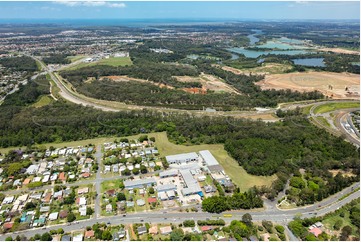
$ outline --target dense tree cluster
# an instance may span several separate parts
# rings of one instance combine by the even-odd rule
[[[231,196],[214,196],[206,198],[202,201],[202,210],[213,213],[220,213],[227,210],[247,209],[258,208],[263,206],[263,201],[254,191],[250,190],[250,191],[243,193],[235,193]]]
[[[1,65],[7,68],[10,68],[15,71],[24,71],[33,72],[38,70],[38,67],[36,63],[32,58],[26,56],[22,56],[20,57],[12,57],[0,58],[0,65]]]
[[[45,57],[42,58],[43,62],[45,62],[47,64],[69,64],[70,62],[70,61],[67,57],[68,55],[64,53],[65,54],[53,54],[49,56]]]

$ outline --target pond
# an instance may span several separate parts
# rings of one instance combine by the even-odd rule
[[[281,54],[288,55],[294,55],[310,53],[308,51],[304,50],[292,50],[282,51],[278,50],[270,51],[263,51],[249,50],[245,49],[242,47],[236,47],[234,48],[227,48],[228,51],[240,54],[242,54],[249,58],[256,58],[262,55],[272,54],[281,55]]]
[[[324,61],[323,63],[324,58],[306,58],[304,59],[292,59],[295,65],[311,66],[316,67],[325,67]]]
[[[295,43],[286,43],[280,41],[280,40],[277,40],[273,41],[268,41],[264,44],[255,46],[255,47],[260,48],[265,48],[276,49],[285,50],[289,49],[291,50],[296,49],[294,50],[301,49],[307,49],[308,47],[300,45],[296,45]]]

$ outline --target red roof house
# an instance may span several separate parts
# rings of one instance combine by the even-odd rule
[[[157,201],[157,199],[152,197],[151,197],[149,198],[148,199],[148,203],[156,203]]]
[[[322,230],[316,227],[314,228],[313,228],[310,230],[308,231],[313,234],[317,237],[322,233]]]

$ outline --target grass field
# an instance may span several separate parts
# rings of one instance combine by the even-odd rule
[[[314,109],[314,113],[316,114],[320,113],[324,113],[334,111],[340,109],[354,108],[358,108],[360,107],[360,103],[358,102],[341,102],[337,103],[330,103],[322,105],[319,106]]]
[[[82,55],[78,55],[76,56],[68,56],[67,59],[68,59],[72,62],[74,62],[83,58],[87,56]]]
[[[84,63],[84,62],[74,66],[68,69],[71,70],[78,69],[89,66],[102,65],[107,65],[115,67],[122,66],[132,65],[132,61],[131,61],[130,57],[111,57],[107,59],[102,59],[98,61],[89,63]]]
[[[53,103],[53,99],[50,97],[48,96],[50,95],[45,95],[41,96],[39,100],[36,103],[32,104],[32,107],[36,107],[37,108],[45,106],[51,103],[52,101]]]
[[[331,127],[328,121],[323,117],[319,117],[321,116],[317,117],[314,117],[324,126],[326,126]]]

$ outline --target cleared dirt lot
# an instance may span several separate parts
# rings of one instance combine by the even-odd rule
[[[239,92],[221,80],[212,75],[202,74],[198,77],[184,76],[175,76],[176,79],[181,82],[199,82],[201,83],[203,88],[213,91],[218,92],[222,92],[235,93],[240,94]]]
[[[337,99],[359,99],[360,79],[360,75],[345,73],[317,72],[308,72],[306,73],[295,73],[281,74],[267,75],[264,80],[256,83],[258,85],[263,89],[271,89],[273,88],[277,90],[282,89],[288,89],[300,91],[312,91],[317,90],[321,92],[325,95],[332,98]]]
[[[262,75],[271,74],[277,74],[286,72],[288,70],[292,69],[292,66],[287,64],[271,63],[266,63],[262,65],[263,66],[253,68],[245,69],[242,70],[228,66],[222,66],[222,69],[228,71],[229,71],[235,74],[239,74],[250,75],[251,73],[254,74]]]
[[[320,51],[331,52],[345,54],[352,54],[359,55],[360,53],[360,52],[352,50],[350,50],[339,48],[322,48],[318,49]]]

